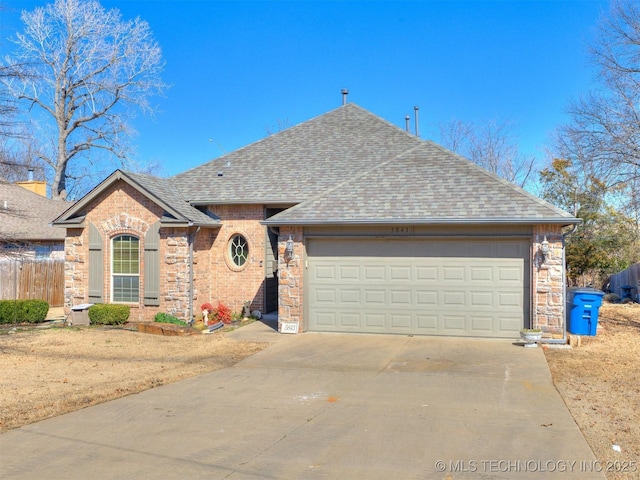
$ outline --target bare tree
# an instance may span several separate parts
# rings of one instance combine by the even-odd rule
[[[448,148],[466,157],[487,170],[511,182],[523,187],[529,182],[535,163],[535,158],[526,156],[521,153],[513,134],[513,124],[507,121],[497,122],[491,121],[478,128],[471,123],[466,123],[458,120],[439,125],[441,143]]]
[[[148,24],[140,19],[125,21],[117,9],[106,10],[95,0],[57,0],[53,3],[22,14],[24,29],[14,41],[18,47],[14,57],[5,60],[8,66],[23,65],[23,77],[1,80],[10,93],[23,102],[33,118],[40,122],[40,136],[48,139],[48,143],[41,145],[38,155],[53,171],[52,198],[67,198],[68,181],[81,176],[83,171],[91,170],[97,151],[107,152],[113,158],[126,162],[129,149],[127,139],[133,132],[127,123],[136,109],[152,114],[155,108],[148,102],[152,95],[162,93],[168,86],[160,79],[164,65],[160,47],[154,39]],[[70,174],[71,163],[77,164],[76,173]]]
[[[568,111],[572,120],[559,129],[556,145],[558,154],[582,164],[582,168],[612,187],[640,177],[640,4],[634,1],[612,0],[609,12],[599,22],[597,39],[590,50],[590,56],[598,70],[599,88],[571,102]]]

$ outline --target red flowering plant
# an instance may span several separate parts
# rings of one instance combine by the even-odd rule
[[[209,317],[210,315],[212,320],[213,319],[214,313],[214,308],[211,304],[211,303],[206,302],[201,305],[202,317],[203,322],[206,327],[209,323]]]
[[[214,315],[217,320],[222,322],[225,324],[230,324],[232,320],[232,313],[229,307],[228,307],[221,302],[219,302],[218,307],[214,311]]]
[[[204,313],[205,309],[208,313],[213,313],[214,309],[214,308],[211,304],[211,303],[206,302],[201,305],[201,312],[202,310]]]

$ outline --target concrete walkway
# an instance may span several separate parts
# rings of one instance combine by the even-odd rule
[[[309,334],[295,336],[281,335],[259,322],[229,334],[238,338],[262,339],[273,343],[269,348],[231,367],[17,429],[0,436],[0,478],[7,479],[316,479],[547,478],[604,478],[589,447],[552,384],[550,374],[541,349],[526,349],[506,341],[394,336]]]

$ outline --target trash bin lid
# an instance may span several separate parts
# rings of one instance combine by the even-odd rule
[[[574,294],[579,293],[591,294],[600,295],[604,296],[604,292],[599,290],[592,287],[573,287],[569,289],[569,291]]]
[[[81,304],[73,306],[71,308],[72,311],[78,311],[85,310],[94,305],[92,304],[86,303],[88,304]]]

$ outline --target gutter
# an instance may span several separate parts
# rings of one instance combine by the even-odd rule
[[[567,286],[566,263],[566,237],[573,234],[578,229],[578,224],[574,224],[570,230],[562,235],[562,254],[563,276],[563,287],[562,298],[565,312],[564,315],[562,338],[560,339],[546,339],[542,338],[539,343],[554,344],[567,344],[567,314],[566,310],[567,300]]]
[[[581,223],[579,219],[571,218],[561,218],[549,219],[513,217],[511,218],[482,218],[474,219],[455,217],[443,217],[441,218],[424,218],[402,219],[375,219],[375,218],[359,220],[355,219],[346,219],[342,220],[334,219],[310,220],[264,220],[260,222],[263,225],[284,225],[307,226],[357,225],[444,225],[457,224],[474,225],[497,224],[509,224],[532,225],[541,223],[566,226]]]

